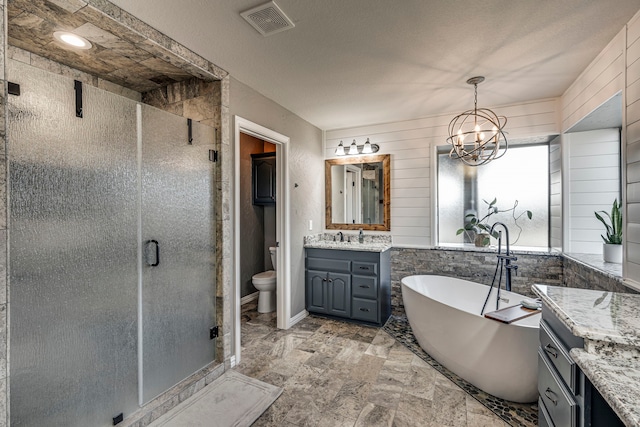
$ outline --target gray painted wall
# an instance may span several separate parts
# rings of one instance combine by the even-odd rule
[[[319,233],[323,228],[324,202],[324,159],[322,131],[298,116],[239,81],[230,78],[230,116],[236,115],[266,127],[290,138],[289,156],[290,230],[291,271],[283,273],[290,274],[291,286],[291,315],[295,316],[305,309],[304,262],[303,237],[308,234]],[[308,224],[309,219],[313,221],[313,229],[309,231]],[[231,135],[232,148],[235,142]]]

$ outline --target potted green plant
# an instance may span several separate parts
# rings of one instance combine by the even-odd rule
[[[603,258],[605,262],[620,263],[622,262],[622,221],[621,204],[617,202],[617,197],[613,203],[611,213],[607,213],[606,211],[598,211],[594,212],[597,219],[605,226],[607,236],[601,235],[604,242],[603,247]]]
[[[480,219],[475,213],[466,214],[464,227],[457,230],[456,235],[465,233],[469,239],[474,241],[475,246],[481,247],[488,246],[490,242],[490,236],[498,239],[498,232],[496,231],[492,234],[490,234],[491,225],[489,223],[489,218],[497,213],[511,212],[516,226],[519,230],[516,239],[509,244],[514,244],[519,240],[522,230],[517,221],[525,214],[530,221],[533,215],[531,211],[526,210],[516,215],[516,209],[518,205],[518,200],[515,200],[512,207],[504,210],[500,210],[497,205],[497,198],[494,198],[491,202],[483,201],[487,206],[485,215]]]

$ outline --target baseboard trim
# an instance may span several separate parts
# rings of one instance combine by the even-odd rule
[[[251,302],[258,299],[259,293],[259,291],[257,291],[253,293],[241,298],[241,305]]]
[[[309,312],[306,310],[304,310],[299,313],[291,318],[290,318],[288,327],[292,327],[293,326],[308,316],[309,316]]]

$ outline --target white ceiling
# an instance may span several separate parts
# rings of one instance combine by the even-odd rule
[[[261,0],[110,0],[117,5],[226,70],[237,79],[322,129],[332,129],[416,118],[472,108],[473,88],[464,82],[470,77],[483,74],[487,80],[478,87],[479,106],[489,107],[560,96],[586,67],[640,8],[639,0],[275,0],[278,5],[296,25],[293,29],[264,38],[240,16],[241,12],[266,2]]]

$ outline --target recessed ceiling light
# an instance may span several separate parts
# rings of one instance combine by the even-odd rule
[[[84,50],[89,49],[93,46],[88,40],[82,37],[72,33],[63,31],[56,31],[53,35],[55,39],[65,44],[74,48]]]

